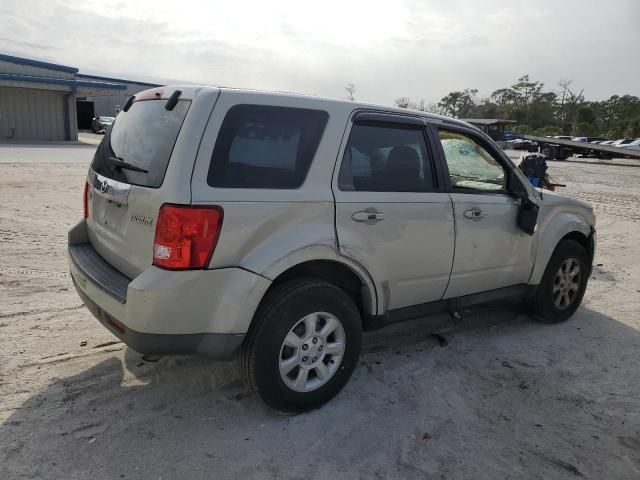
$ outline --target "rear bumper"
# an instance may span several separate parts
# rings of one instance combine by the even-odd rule
[[[74,284],[79,295],[85,305],[100,322],[105,327],[129,347],[142,354],[174,355],[200,355],[222,360],[231,360],[236,356],[246,335],[240,334],[223,334],[213,333],[191,334],[162,334],[144,333],[136,331],[118,321],[89,298],[74,280]]]
[[[69,267],[76,288],[84,303],[102,324],[134,350],[147,354],[199,354],[221,359],[228,359],[234,356],[241,344],[260,301],[270,284],[269,280],[251,272],[238,268],[227,268],[212,270],[169,271],[151,266],[135,278],[129,279],[104,261],[88,242],[84,220],[69,232]]]

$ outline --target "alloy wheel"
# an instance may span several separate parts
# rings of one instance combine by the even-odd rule
[[[562,311],[572,305],[579,293],[581,282],[581,270],[580,263],[575,258],[568,258],[562,263],[555,276],[553,286],[552,295],[555,306]]]
[[[308,392],[316,389],[326,384],[333,376],[341,364],[346,349],[346,338],[344,329],[338,318],[328,312],[314,312],[302,318],[293,326],[285,337],[280,350],[279,363],[279,371],[282,379],[288,387],[297,392]]]

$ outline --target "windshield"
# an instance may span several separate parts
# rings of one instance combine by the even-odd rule
[[[112,128],[106,133],[95,154],[91,167],[95,172],[118,181],[148,187],[157,188],[162,184],[175,142],[191,102],[187,100],[179,100],[172,111],[165,110],[166,100],[135,101],[127,112],[121,112],[116,118]],[[138,172],[122,167],[122,162],[148,171]]]

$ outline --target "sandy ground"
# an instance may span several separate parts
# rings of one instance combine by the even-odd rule
[[[123,345],[93,319],[75,294],[67,271],[66,232],[81,216],[82,181],[93,149],[79,146],[34,147],[32,153],[14,145],[0,147],[0,479],[38,478],[55,479],[345,478],[530,479],[588,478],[632,479],[640,476],[640,168],[595,161],[551,162],[551,174],[568,187],[563,192],[595,203],[600,244],[595,269],[582,309],[568,322],[552,326],[532,322],[515,303],[478,308],[464,314],[464,321],[444,334],[449,343],[443,347],[416,322],[367,335],[362,362],[345,390],[323,409],[295,417],[277,416],[265,410],[242,384],[235,364],[185,357],[166,358],[151,364]]]

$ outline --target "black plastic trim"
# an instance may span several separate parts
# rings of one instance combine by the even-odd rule
[[[433,330],[440,329],[450,323],[448,319],[444,319],[431,316],[445,312],[455,312],[461,308],[503,299],[518,297],[525,298],[531,295],[535,289],[535,285],[520,284],[511,286],[449,299],[441,300],[390,310],[385,314],[365,317],[364,327],[365,331],[377,330],[391,324],[416,319],[424,318],[429,328]]]
[[[397,123],[424,127],[426,123],[424,118],[419,117],[388,113],[383,113],[363,111],[356,113],[353,117],[353,122],[357,123],[364,122]]]
[[[127,291],[131,279],[127,277],[109,264],[97,253],[90,243],[83,243],[68,246],[68,251],[71,259],[78,270],[93,282],[97,286],[122,304],[126,303]]]
[[[89,310],[100,322],[106,328],[130,348],[142,354],[165,355],[195,355],[204,356],[220,360],[231,360],[237,355],[243,342],[245,335],[241,334],[202,333],[196,334],[155,334],[138,332],[128,327],[105,311],[92,301],[78,286],[74,281],[74,285],[80,297]],[[121,328],[119,328],[111,321],[116,320]]]
[[[441,147],[437,131],[437,127],[435,124],[427,122],[425,132],[431,157],[431,162],[436,172],[436,178],[438,182],[438,186],[441,191],[449,193],[450,189],[450,179],[446,160],[440,151]]]
[[[590,226],[591,235],[588,238],[588,246],[589,266],[590,264],[589,273],[589,277],[591,276],[593,269],[593,262],[595,255],[595,241],[594,237],[596,234],[596,226]]]

